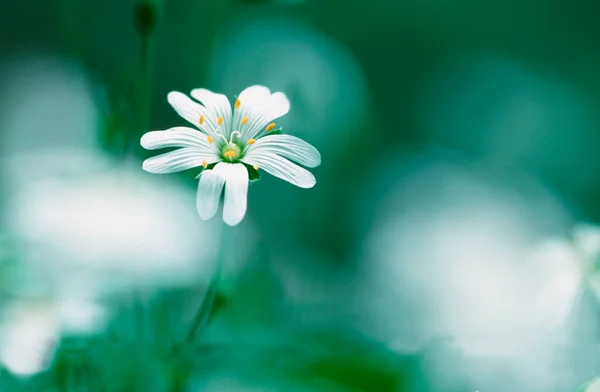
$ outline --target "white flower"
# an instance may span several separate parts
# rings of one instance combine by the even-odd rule
[[[127,165],[118,165],[103,155],[87,150],[59,149],[10,156],[0,162],[9,192],[5,203],[0,210],[8,238],[14,240],[15,252],[29,277],[37,283],[24,285],[19,279],[10,282],[17,292],[63,291],[67,289],[102,296],[123,291],[194,284],[211,276],[218,247],[220,232],[210,225],[197,219],[189,214],[185,205],[193,203],[195,195],[179,184],[159,180]],[[207,243],[202,242],[197,239],[202,237]]]
[[[15,375],[26,377],[44,370],[50,365],[63,333],[82,335],[93,334],[104,329],[106,321],[106,309],[98,303],[83,298],[57,298],[41,300],[16,301],[1,312],[0,323],[0,364],[6,368]]]
[[[600,377],[597,377],[589,383],[586,387],[585,392],[600,392]]]
[[[0,351],[0,363],[14,374],[28,376],[39,372],[47,367],[54,353],[59,334],[59,327],[54,313],[48,308],[20,307],[15,306],[7,311],[0,325],[0,342],[2,343]]]
[[[251,176],[260,169],[302,188],[312,188],[316,182],[315,178],[309,171],[289,161],[294,161],[306,167],[317,167],[321,162],[320,154],[313,146],[294,136],[280,134],[281,128],[275,129],[276,125],[272,121],[288,113],[290,105],[286,95],[280,92],[272,93],[267,87],[256,85],[245,89],[234,102],[233,110],[227,97],[202,88],[193,90],[190,95],[203,104],[199,104],[180,92],[170,92],[167,100],[180,115],[198,128],[177,127],[162,131],[147,132],[141,139],[141,145],[147,149],[157,149],[171,147],[181,147],[177,150],[147,159],[143,164],[143,169],[151,173],[161,174],[176,172],[202,166],[206,169],[201,173],[196,202],[199,216],[205,221],[211,218],[216,214],[223,187],[225,191],[223,217],[225,223],[234,226],[241,222],[246,212],[248,184]]]

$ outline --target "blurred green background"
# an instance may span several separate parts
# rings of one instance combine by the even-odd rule
[[[21,2],[5,0],[0,11],[0,221],[0,306],[4,325],[0,330],[0,391],[542,391],[596,391],[588,383],[600,374],[599,260],[600,254],[600,116],[600,3],[589,0],[428,1],[408,0],[193,0],[104,1],[52,0]],[[300,189],[267,175],[250,186],[247,218],[236,228],[225,227],[218,217],[205,224],[198,219],[194,205],[197,170],[162,177],[143,173],[140,162],[156,153],[142,150],[138,139],[147,131],[187,125],[166,102],[167,93],[203,87],[232,97],[255,83],[288,94],[292,111],[281,121],[285,131],[312,143],[323,155],[315,189]],[[221,267],[213,305],[193,341],[185,339],[218,263]]]

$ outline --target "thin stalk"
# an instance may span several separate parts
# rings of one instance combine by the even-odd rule
[[[198,331],[208,323],[211,313],[213,309],[219,284],[221,279],[221,272],[225,257],[224,249],[227,249],[228,233],[225,229],[221,234],[219,254],[215,271],[207,288],[201,303],[195,315],[192,325],[184,341],[189,344],[193,343]]]
[[[151,122],[151,102],[152,80],[154,52],[154,40],[153,35],[148,34],[146,35],[142,35],[140,50],[140,76],[141,80],[140,93],[139,101],[140,99],[140,133],[138,136],[150,130]]]
[[[140,33],[139,64],[139,72],[136,91],[136,127],[132,128],[132,133],[126,137],[124,148],[126,157],[133,157],[140,137],[145,133],[150,131],[151,123],[152,83],[152,78],[154,67],[154,49],[155,45],[153,33],[150,32],[146,33]]]
[[[195,337],[199,329],[207,323],[210,315],[214,306],[217,291],[220,278],[220,268],[218,267],[215,274],[211,280],[200,305],[196,313],[191,327],[186,337],[185,341],[189,344],[193,343]]]
[[[66,364],[66,371],[64,387],[64,392],[73,392],[78,390],[77,385],[77,371],[74,358],[69,358]]]

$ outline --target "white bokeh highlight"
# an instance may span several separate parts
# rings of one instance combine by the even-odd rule
[[[433,342],[442,340],[464,359],[454,370],[462,367],[470,379],[483,390],[497,384],[494,374],[508,373],[511,382],[505,381],[506,388],[524,388],[529,391],[555,391],[554,387],[573,381],[567,365],[562,366],[561,350],[572,340],[568,322],[581,294],[582,276],[577,252],[566,234],[568,215],[560,203],[540,187],[525,187],[525,194],[511,189],[517,182],[504,183],[494,180],[484,171],[435,154],[399,162],[395,168],[388,168],[380,178],[384,189],[374,187],[378,197],[378,212],[372,217],[373,231],[367,240],[362,266],[366,279],[363,299],[369,323],[362,326],[363,331],[384,342],[394,351],[418,353]],[[440,380],[450,376],[451,371],[443,369],[431,377]]]
[[[19,244],[26,260],[39,269],[78,277],[67,286],[72,290],[77,286],[87,291],[117,290],[198,283],[209,279],[218,248],[220,232],[212,226],[200,222],[193,212],[195,200],[194,191],[164,178],[156,179],[136,167],[119,165],[97,154],[58,150],[30,156],[15,156],[6,167],[12,167],[17,175],[11,177],[11,192],[6,211],[6,227]],[[33,174],[26,177],[19,175],[23,170]]]

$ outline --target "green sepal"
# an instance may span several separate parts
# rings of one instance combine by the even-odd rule
[[[273,130],[266,133],[263,137],[266,137],[272,135],[278,135],[282,133],[283,128],[281,127],[278,128]]]
[[[259,181],[261,177],[260,172],[253,167],[249,165],[244,163],[244,166],[247,168],[249,176],[249,180],[250,182],[254,182]]]

